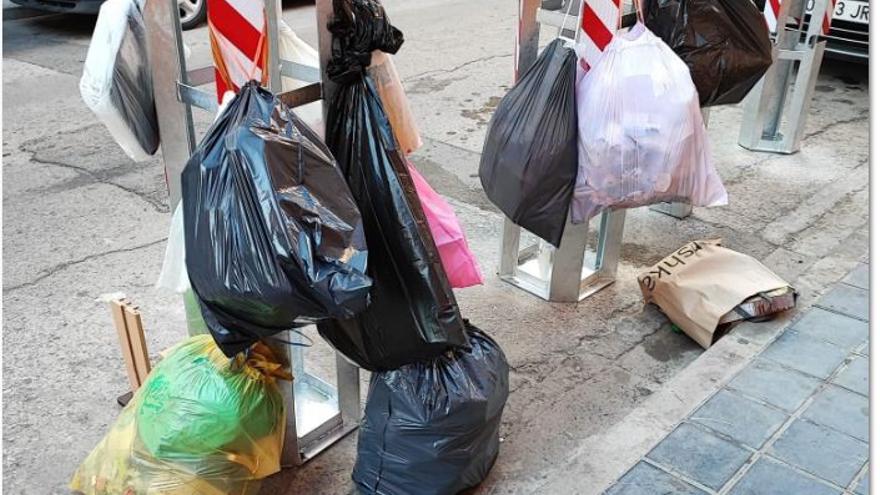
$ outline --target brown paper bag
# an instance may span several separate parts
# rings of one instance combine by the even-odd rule
[[[405,155],[409,155],[422,145],[422,141],[399,76],[393,63],[391,56],[379,50],[372,52],[371,65],[367,68],[367,72],[373,80],[392,129],[395,138],[400,149]]]
[[[638,279],[645,303],[654,303],[667,315],[669,319],[703,347],[708,348],[721,335],[716,330],[722,317],[747,300],[759,294],[791,286],[754,258],[720,246],[720,240],[703,240],[690,242],[652,267],[649,271],[639,275]]]

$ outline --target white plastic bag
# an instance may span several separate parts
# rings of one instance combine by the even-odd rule
[[[319,56],[316,50],[298,37],[295,32],[280,18],[278,23],[279,35],[279,52],[281,59],[316,68],[317,71],[320,66]],[[324,135],[323,109],[320,100],[293,109],[295,115],[301,119],[323,139]],[[288,77],[282,77],[282,88],[284,92],[296,90],[311,83]]]
[[[80,84],[81,96],[88,107],[92,110],[129,157],[136,161],[146,160],[157,151],[159,143],[159,137],[150,66],[147,51],[145,24],[137,3],[132,0],[109,0],[102,4],[89,47]]]
[[[186,292],[190,287],[190,282],[187,274],[185,260],[185,244],[182,202],[179,202],[172,216],[162,269],[156,284],[156,288],[165,289],[180,294]]]
[[[700,110],[698,96],[687,66],[664,42],[639,22],[631,30],[618,32],[606,48],[603,55],[578,83],[576,97],[578,109],[579,146],[578,155],[579,166],[571,212],[573,223],[582,223],[607,208],[630,208],[662,202],[683,202],[698,206],[711,206],[727,204],[727,193],[711,161],[709,145]]]

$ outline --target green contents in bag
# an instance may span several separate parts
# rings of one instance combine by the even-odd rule
[[[206,337],[185,344],[158,364],[143,387],[141,407],[137,411],[138,436],[152,455],[170,460],[182,456],[203,456],[248,445],[274,431],[279,418],[283,417],[283,402],[276,388],[267,388],[263,382],[266,377],[250,367],[242,367],[228,358]]]
[[[158,363],[105,436],[80,465],[69,484],[72,491],[85,495],[158,494],[165,495],[257,495],[261,479],[279,471],[285,427],[284,407],[276,378],[291,380],[268,347],[261,343],[254,344],[246,355],[240,354],[232,359],[226,358],[208,334],[189,338],[167,351],[165,359]]]

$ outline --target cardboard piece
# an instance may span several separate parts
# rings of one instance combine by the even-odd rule
[[[720,240],[702,240],[690,242],[637,277],[646,304],[651,303],[656,305],[680,328],[704,348],[710,347],[730,325],[718,330],[723,318],[727,323],[743,319],[750,313],[756,316],[764,316],[778,310],[794,306],[795,291],[790,285],[754,258],[720,246]],[[738,317],[727,316],[732,312],[738,313]],[[772,302],[773,297],[780,298]]]
[[[133,354],[131,349],[131,345],[125,320],[125,312],[123,308],[124,305],[118,300],[114,300],[110,302],[111,312],[116,329],[122,351],[123,357],[125,363],[126,371],[132,390],[137,390],[141,383],[139,379],[136,367],[135,367]]]
[[[151,368],[141,316],[137,307],[132,305],[127,299],[119,298],[110,301],[111,312],[119,339],[128,378],[133,391],[138,389],[146,380]]]
[[[147,350],[141,316],[137,306],[133,306],[130,301],[125,300],[125,315],[134,362],[141,385],[145,382],[151,370],[149,356]]]

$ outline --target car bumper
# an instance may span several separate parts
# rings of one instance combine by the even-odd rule
[[[837,19],[833,19],[829,33],[819,38],[826,41],[825,53],[826,57],[855,62],[867,63],[869,56],[869,25]],[[812,15],[806,14],[803,30],[806,31],[806,27]]]
[[[97,14],[104,0],[10,0],[14,3],[21,6],[33,9],[51,12],[85,14]]]

